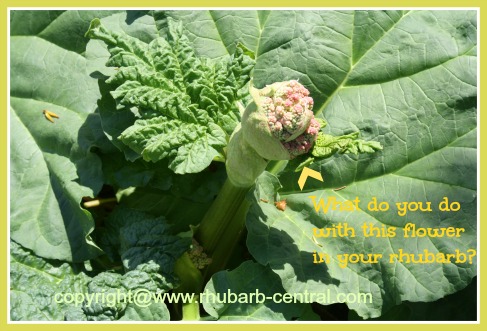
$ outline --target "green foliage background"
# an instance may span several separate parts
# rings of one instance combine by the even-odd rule
[[[52,305],[55,291],[98,291],[119,288],[170,291],[178,287],[178,279],[174,275],[174,262],[192,245],[186,233],[191,225],[197,225],[211,204],[226,177],[222,163],[208,165],[216,151],[183,168],[151,156],[140,158],[140,147],[117,137],[135,121],[136,113],[118,110],[105,79],[116,71],[105,66],[109,53],[103,43],[84,37],[92,19],[97,17],[108,30],[127,34],[142,44],[168,35],[170,19],[182,22],[183,33],[197,57],[226,62],[236,52],[239,42],[255,55],[254,84],[259,87],[278,81],[297,79],[309,89],[315,102],[315,115],[327,120],[326,134],[340,135],[360,131],[364,140],[377,140],[385,147],[379,153],[362,155],[337,155],[314,163],[311,167],[324,175],[324,183],[308,181],[304,192],[298,189],[296,168],[303,159],[291,160],[276,176],[264,173],[249,194],[251,205],[246,221],[247,237],[233,259],[234,270],[217,273],[206,286],[213,292],[249,291],[259,286],[266,291],[347,293],[360,291],[372,293],[374,303],[324,306],[316,304],[282,304],[203,306],[211,320],[294,320],[378,318],[388,320],[475,320],[476,264],[419,265],[395,263],[355,264],[341,269],[335,260],[326,265],[313,265],[312,252],[321,251],[332,255],[350,252],[392,253],[401,248],[410,252],[438,251],[447,253],[476,248],[477,200],[477,12],[469,10],[419,11],[12,11],[10,19],[10,156],[11,320],[177,320],[178,314],[162,303],[142,309],[130,305],[73,307],[65,304]],[[434,207],[445,197],[462,205],[460,212],[409,213],[406,217],[398,217],[395,211],[315,214],[309,195],[368,201],[373,196],[392,205],[398,201],[431,201]],[[347,221],[359,234],[362,223],[401,227],[410,222],[423,227],[447,226],[462,227],[467,231],[456,239],[428,238],[335,238],[312,240],[312,228],[328,226]],[[83,197],[100,195],[116,195],[119,206],[90,212],[80,206]],[[228,134],[238,119],[237,115],[217,122]],[[277,210],[271,203],[278,198],[288,200],[285,212]],[[43,118],[44,108],[59,114],[54,124]],[[224,147],[225,140],[223,132],[217,146]]]

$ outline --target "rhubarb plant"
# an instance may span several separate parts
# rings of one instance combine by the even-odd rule
[[[377,263],[341,263],[336,258],[317,265],[316,254],[394,254],[401,250],[419,254],[426,250],[447,254],[476,248],[477,27],[475,10],[304,11],[15,11],[11,12],[10,123],[10,252],[10,319],[15,320],[240,320],[310,320],[383,319],[388,320],[475,319],[476,302],[475,291],[476,263],[414,264],[384,259]],[[404,227],[408,222],[420,227],[460,227],[466,230],[456,238],[366,237],[361,230],[363,225]],[[400,201],[432,202],[436,206],[446,197],[462,206],[456,213],[436,208],[429,213],[409,212],[402,218],[395,210],[369,211],[366,204],[374,198],[391,206]],[[241,301],[207,302],[203,298],[258,291],[267,297],[301,294],[296,301]],[[334,209],[320,214],[308,196],[332,197],[341,203],[360,197],[361,209],[352,213]],[[145,306],[125,301],[94,302],[95,293],[127,296],[135,292],[154,294]],[[346,222],[359,236],[314,238],[313,228],[334,227]],[[302,191],[297,184],[304,167],[320,172],[325,181],[308,180]],[[336,304],[341,295],[366,292],[373,300]],[[56,300],[77,292],[84,294],[79,304]],[[158,299],[164,295],[185,296],[179,303]],[[465,302],[465,314],[447,313],[458,310],[457,301]],[[328,301],[316,296],[325,293]]]

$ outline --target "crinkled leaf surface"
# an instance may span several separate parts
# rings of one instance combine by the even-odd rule
[[[297,292],[306,289],[321,292],[329,288],[333,293],[362,291],[373,294],[373,304],[348,304],[363,317],[376,317],[402,301],[433,301],[465,287],[476,273],[476,264],[442,264],[421,265],[382,262],[376,265],[356,264],[341,269],[335,260],[328,264],[313,264],[313,251],[333,254],[361,252],[392,253],[400,248],[417,254],[426,248],[434,252],[452,252],[457,248],[463,251],[476,248],[476,43],[476,11],[359,11],[239,12],[205,11],[191,12],[177,11],[159,14],[158,27],[164,31],[166,16],[182,19],[199,54],[216,57],[226,55],[240,41],[256,53],[254,80],[259,86],[288,79],[298,79],[311,91],[317,116],[325,116],[328,124],[325,132],[337,135],[360,131],[363,140],[378,140],[384,148],[375,154],[356,156],[340,155],[316,163],[312,167],[321,172],[326,182],[308,181],[304,192],[300,192],[297,183],[299,174],[293,172],[299,162],[291,162],[279,176],[282,185],[281,198],[287,198],[288,207],[284,213],[256,197],[247,220],[249,249],[258,262],[269,265],[280,276],[286,291]],[[330,226],[339,222],[347,222],[359,233],[361,224],[368,223],[401,227],[410,221],[418,226],[441,227],[453,226],[465,228],[466,232],[458,239],[422,238],[408,240],[401,238],[337,238],[318,241],[320,247],[311,238],[313,227]],[[445,197],[461,203],[462,209],[455,213],[439,212],[436,207],[432,213],[412,213],[400,218],[393,209],[384,213],[358,212],[330,212],[325,215],[315,213],[309,194],[322,197],[334,196],[340,201],[357,197],[366,203],[374,196],[391,204],[401,201],[431,201],[434,207]],[[331,189],[342,186],[348,186],[339,192]]]
[[[253,66],[253,61],[239,47],[232,57],[215,61],[196,57],[181,24],[169,19],[167,34],[162,38],[156,38],[148,44],[127,34],[109,30],[98,20],[93,20],[87,33],[90,38],[101,40],[107,44],[110,56],[106,66],[115,67],[115,73],[111,73],[106,83],[115,86],[110,95],[118,102],[118,108],[128,115],[123,115],[124,121],[112,120],[113,110],[105,110],[109,130],[115,133],[119,123],[125,124],[132,119],[128,108],[136,108],[138,119],[117,138],[146,160],[155,162],[165,159],[169,159],[169,168],[179,174],[200,172],[208,166],[213,159],[223,159],[222,150],[237,122],[239,114],[235,101],[240,100],[239,90],[249,81],[249,73]]]
[[[82,293],[86,291],[86,284],[90,279],[85,273],[77,271],[75,267],[69,264],[51,260],[52,261],[45,260],[34,255],[29,251],[23,248],[15,242],[11,242],[10,249],[11,258],[10,271],[10,318],[15,321],[52,321],[75,320],[86,320],[81,307],[63,302],[56,302],[55,297],[56,293],[74,293],[78,292]]]
[[[58,11],[13,11],[11,20],[10,59],[10,122],[11,144],[10,148],[11,184],[11,235],[13,239],[42,257],[73,261],[83,261],[101,253],[88,236],[94,226],[92,216],[80,207],[81,197],[92,196],[100,189],[102,183],[100,161],[95,155],[79,147],[84,138],[80,134],[89,113],[94,112],[99,94],[96,80],[90,77],[86,70],[87,62],[83,54],[87,41],[80,32],[85,29],[92,16],[107,15],[111,12],[73,11],[62,12]],[[56,113],[60,118],[51,123],[42,115],[45,109]],[[33,15],[40,20],[26,20]]]
[[[130,292],[133,299],[138,291],[142,291],[143,296],[149,295],[154,296],[159,295],[178,286],[178,280],[174,273],[174,263],[190,247],[191,239],[175,235],[171,227],[163,217],[155,217],[142,212],[118,206],[105,221],[104,227],[96,230],[100,245],[111,259],[115,261],[121,259],[126,272],[122,274],[111,272],[103,272],[94,277],[88,284],[88,294],[105,293],[112,293],[116,296],[118,292],[126,295]],[[153,298],[142,303],[145,307],[139,307],[133,302],[90,302],[85,300],[83,310],[89,320],[101,321],[110,320],[169,320],[169,313],[165,304]]]
[[[89,321],[108,321],[122,319],[126,320],[134,316],[136,320],[153,320],[153,318],[161,316],[162,320],[169,320],[169,314],[165,305],[163,302],[154,302],[152,297],[146,297],[147,294],[155,296],[167,291],[172,288],[172,284],[168,283],[164,277],[159,274],[159,266],[151,262],[147,264],[140,265],[134,270],[132,270],[122,275],[114,272],[103,272],[94,277],[88,284],[84,303],[83,304],[83,311]],[[106,300],[92,298],[99,293],[105,293]],[[135,299],[139,291],[145,299]],[[139,302],[146,307],[136,308],[136,302]],[[131,294],[132,302],[129,300]],[[114,299],[123,298],[118,301]],[[123,300],[124,296],[128,299]]]
[[[161,267],[153,262],[139,265],[134,269],[122,275],[114,272],[103,272],[91,278],[83,272],[79,266],[52,260],[47,260],[36,256],[16,243],[11,241],[10,296],[10,319],[17,321],[70,321],[93,320],[97,321],[122,320],[169,320],[169,312],[163,302],[145,302],[146,307],[138,307],[133,303],[112,301],[119,295],[128,295],[129,291],[134,295],[139,291],[156,295],[172,289],[173,284],[160,274]],[[83,293],[86,301],[79,305],[73,303],[59,302],[57,295]],[[96,301],[95,296],[103,293],[106,297],[105,301],[100,298]],[[71,298],[66,295],[66,301]]]
[[[168,309],[166,305],[162,303],[153,303],[146,307],[140,307],[134,304],[129,304],[126,309],[123,317],[118,320],[123,321],[170,321],[170,314]]]
[[[170,226],[162,217],[154,219],[146,219],[142,221],[128,224],[120,229],[120,236],[121,246],[120,250],[122,259],[126,270],[132,270],[142,264],[153,262],[159,265],[161,273],[169,275],[173,273],[174,265],[177,259],[186,251],[190,248],[191,242],[191,238],[182,238],[172,234],[171,235]]]
[[[311,311],[311,307],[307,304],[297,303],[274,303],[271,297],[277,293],[284,294],[285,290],[283,289],[278,276],[269,268],[250,261],[246,261],[237,268],[231,271],[222,271],[215,274],[207,285],[204,292],[208,293],[207,300],[203,300],[203,306],[208,313],[219,320],[236,320],[261,321],[298,320],[302,319],[309,320],[316,320],[317,316]],[[245,304],[246,299],[240,294],[257,294]],[[219,298],[218,301],[213,302],[211,298]],[[229,293],[233,293],[235,297],[228,297]],[[276,296],[276,301],[283,298],[280,296]]]
[[[134,115],[127,106],[127,111],[120,111],[117,107],[115,101],[109,92],[110,88],[104,81],[106,77],[115,73],[114,68],[108,68],[105,65],[110,55],[104,43],[98,40],[91,40],[86,47],[86,57],[88,61],[87,71],[92,77],[103,78],[98,81],[100,89],[101,97],[98,101],[98,110],[100,117],[103,132],[116,147],[124,153],[127,160],[133,161],[141,156],[120,141],[119,142],[118,137],[125,129],[133,124],[135,120]],[[101,16],[103,23],[107,28],[118,31],[123,31],[127,34],[144,42],[148,43],[158,36],[152,16],[147,15],[147,11],[128,11],[110,15],[105,17]],[[85,27],[83,34],[84,35],[89,26],[89,22]]]
[[[151,262],[159,266],[159,273],[164,274],[167,278],[172,278],[175,261],[186,251],[190,248],[191,243],[191,239],[179,236],[175,232],[172,225],[167,222],[163,216],[156,217],[144,212],[125,207],[120,206],[115,209],[105,221],[104,227],[97,229],[97,235],[100,245],[110,258],[115,261],[121,258],[126,271],[134,270],[141,265]]]

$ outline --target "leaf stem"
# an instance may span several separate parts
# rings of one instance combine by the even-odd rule
[[[237,240],[243,229],[246,214],[249,204],[245,201],[245,196],[249,188],[240,188],[235,186],[227,179],[215,200],[201,222],[195,234],[195,238],[204,249],[212,258],[212,263],[205,273],[205,276],[209,279],[213,273],[223,268],[228,260]],[[186,252],[185,254],[178,259],[175,266],[175,273],[180,278],[181,284],[175,291],[179,293],[195,293],[192,301],[187,303],[183,303],[181,308],[182,320],[187,321],[200,319],[198,299],[198,295],[202,290],[204,282],[202,274],[195,266]]]
[[[182,321],[196,321],[200,320],[199,303],[198,304],[199,296],[197,295],[196,294],[191,302],[186,302],[182,304],[182,314],[183,316]]]
[[[224,184],[217,197],[205,215],[200,224],[195,235],[195,239],[202,245],[207,253],[211,256],[216,253],[216,249],[222,239],[225,232],[232,222],[234,216],[238,211],[242,203],[249,188],[242,188],[234,186],[228,178]]]
[[[199,320],[200,316],[199,311],[199,294],[202,290],[203,286],[203,279],[200,271],[195,267],[188,254],[189,253],[184,253],[176,262],[174,270],[175,274],[179,277],[181,285],[173,291],[177,293],[190,293],[194,294],[190,302],[183,302],[181,312],[182,310],[182,320],[188,321],[193,320]]]
[[[229,220],[229,224],[222,234],[212,255],[212,263],[205,269],[204,276],[204,282],[208,281],[214,273],[223,269],[224,269],[228,262],[233,251],[244,231],[247,212],[250,206],[250,201],[244,198],[234,216]]]
[[[203,246],[207,254],[211,256],[212,262],[206,269],[204,273],[204,282],[208,281],[214,273],[224,268],[228,261],[243,231],[247,212],[250,206],[250,202],[244,198],[250,188],[240,188],[235,186],[227,179],[217,197],[210,208],[205,215],[195,235],[196,240]],[[281,172],[287,164],[287,161],[271,161],[268,167],[268,171],[274,174]]]
[[[282,171],[286,166],[288,162],[287,160],[281,160],[277,161],[270,161],[266,169],[269,172],[275,175],[276,175]]]
[[[96,199],[84,202],[83,205],[84,208],[91,208],[100,206],[107,203],[115,202],[118,200],[115,198],[107,198],[101,199],[103,198],[100,198]]]

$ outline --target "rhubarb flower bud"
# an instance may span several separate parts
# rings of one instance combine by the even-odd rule
[[[256,151],[263,158],[269,160],[289,160],[301,154],[307,153],[316,139],[319,129],[319,123],[315,120],[312,109],[314,100],[309,96],[309,92],[305,87],[295,80],[271,84],[260,90],[251,87],[251,94],[254,101],[246,109],[242,118],[242,126],[244,138]]]
[[[269,160],[289,160],[306,153],[310,150],[318,135],[320,124],[314,117],[312,110],[314,100],[309,96],[309,92],[305,87],[295,80],[271,84],[261,89],[257,89],[251,86],[250,91],[253,100],[243,112],[241,124],[235,130],[230,139],[227,149],[227,156],[226,165],[229,178],[234,185],[241,187],[247,187],[252,185],[257,177],[263,172]]]

